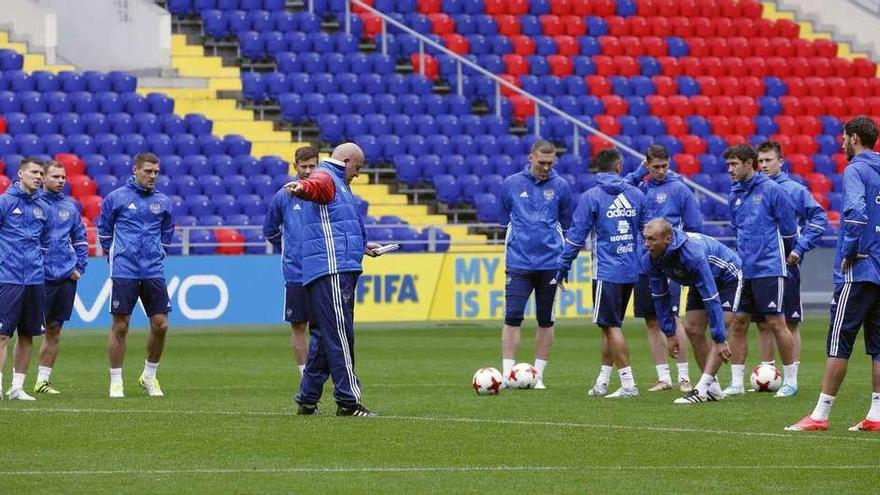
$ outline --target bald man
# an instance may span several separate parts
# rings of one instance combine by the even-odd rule
[[[365,231],[350,184],[359,173],[364,161],[363,151],[354,143],[345,143],[336,148],[329,159],[323,160],[308,178],[288,183],[285,187],[289,193],[304,200],[302,215],[302,282],[308,295],[310,312],[311,342],[302,381],[295,400],[299,406],[298,415],[315,415],[326,378],[332,377],[338,416],[377,416],[361,404],[361,385],[354,369],[354,319],[353,312],[357,280],[362,270],[363,254],[374,257],[379,255],[373,251],[380,245],[367,242]]]

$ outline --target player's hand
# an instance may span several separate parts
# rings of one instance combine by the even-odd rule
[[[371,257],[377,257],[382,255],[373,251],[373,250],[378,248],[382,246],[381,245],[377,243],[373,242],[368,242],[365,249],[364,254]]]
[[[677,358],[679,354],[680,350],[680,345],[677,337],[674,335],[666,337],[666,345],[669,356],[673,358]]]
[[[70,280],[75,281],[79,280],[80,279],[82,275],[78,270],[74,270],[74,272],[69,276]]]
[[[788,255],[787,260],[787,264],[791,266],[796,266],[800,261],[800,256],[796,253],[793,251]]]
[[[721,359],[724,363],[728,363],[731,357],[731,352],[727,342],[724,342],[719,344],[715,344],[715,348],[716,352]]]
[[[557,287],[562,291],[566,291],[567,289],[566,285],[568,272],[566,271],[558,270],[555,276],[557,283]]]
[[[302,191],[302,185],[297,181],[291,181],[283,186],[288,192],[290,194],[294,196],[298,196]]]
[[[846,272],[859,260],[868,258],[868,255],[862,254],[857,254],[854,259],[846,258],[842,260],[840,268],[842,272]]]

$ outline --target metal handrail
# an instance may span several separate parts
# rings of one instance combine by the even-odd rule
[[[501,109],[501,85],[512,91],[528,98],[536,104],[535,121],[535,132],[538,136],[540,132],[540,111],[541,107],[571,123],[575,128],[573,132],[574,153],[578,154],[579,149],[578,128],[604,139],[625,152],[641,160],[646,160],[645,155],[587,124],[534,95],[514,85],[436,42],[365,3],[358,0],[347,0],[345,4],[345,27],[346,33],[350,34],[351,30],[350,17],[352,13],[351,4],[378,16],[382,21],[382,53],[387,54],[386,37],[387,39],[386,22],[391,25],[419,39],[419,72],[424,75],[424,66],[425,44],[434,48],[454,58],[457,62],[458,94],[462,96],[462,86],[461,81],[463,64],[473,70],[494,80],[496,84],[495,99],[495,109],[496,115],[500,115]],[[682,175],[682,180],[691,188],[700,194],[705,195],[722,204],[727,204],[727,199]]]

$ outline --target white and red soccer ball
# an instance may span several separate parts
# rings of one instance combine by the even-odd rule
[[[503,379],[501,372],[492,367],[485,367],[476,371],[472,380],[472,386],[478,395],[494,395],[498,394],[502,387]]]
[[[509,388],[528,389],[534,388],[538,380],[538,372],[530,363],[518,363],[510,369],[507,379]]]
[[[753,389],[759,392],[775,392],[782,386],[782,378],[779,372],[775,366],[767,364],[762,364],[755,367],[752,371],[750,379]]]

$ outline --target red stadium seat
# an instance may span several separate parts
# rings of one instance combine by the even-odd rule
[[[579,55],[580,49],[579,44],[574,37],[567,35],[553,36],[555,44],[556,43],[558,55],[568,57]]]
[[[627,25],[627,30],[630,36],[644,37],[651,35],[651,28],[646,18],[638,15],[634,16],[626,17],[625,21]]]
[[[790,171],[804,177],[814,172],[814,165],[810,159],[806,155],[795,152],[786,153],[786,158],[789,163]]]
[[[697,0],[677,0],[678,11],[680,16],[689,17],[695,17],[699,15],[699,10]]]
[[[95,195],[97,192],[97,184],[85,175],[76,175],[68,178],[71,189],[71,194],[73,197],[78,198]]]
[[[611,94],[612,90],[612,86],[608,78],[597,75],[589,75],[584,78],[587,84],[589,93],[594,96],[600,97]]]
[[[419,73],[420,69],[420,64],[423,59],[424,67],[424,73],[426,77],[432,80],[436,80],[439,76],[439,64],[436,58],[429,54],[424,54],[423,58],[417,53],[413,53],[410,58],[413,68],[413,73]]]
[[[665,39],[659,37],[650,36],[641,38],[641,43],[645,54],[656,58],[667,55],[667,45]]]
[[[844,172],[844,170],[849,163],[849,161],[845,155],[841,151],[840,153],[836,153],[831,157],[836,166],[836,173],[840,174]]]
[[[795,115],[800,115],[802,112],[801,103],[801,99],[797,97],[791,96],[780,96],[778,100],[782,107],[783,114],[792,116]]]
[[[613,147],[613,144],[601,137],[593,135],[589,135],[591,136],[587,136],[587,140],[590,146],[591,151],[594,156],[604,149],[608,149]]]
[[[799,153],[805,155],[812,155],[818,153],[819,149],[819,145],[816,141],[814,136],[802,134],[793,136],[792,140],[795,153]]]
[[[816,57],[829,58],[837,57],[838,52],[838,47],[836,42],[826,39],[818,39],[813,41],[813,45]]]
[[[352,11],[359,14],[364,12],[364,9],[358,6],[355,5],[352,7]],[[370,6],[374,6],[374,0],[367,0],[363,2]]]
[[[547,36],[558,36],[564,34],[564,27],[559,16],[555,15],[541,15],[539,18],[542,28],[543,34]]]
[[[82,215],[92,221],[93,221],[101,214],[102,197],[95,195],[91,196],[86,196],[77,198],[82,206]]]
[[[664,17],[673,17],[679,15],[679,11],[678,6],[676,0],[655,0],[654,2],[656,11],[656,15]]]
[[[733,133],[733,128],[728,117],[720,115],[712,115],[707,119],[710,124],[712,131],[713,135],[727,135]]]
[[[803,79],[804,85],[806,87],[808,95],[812,96],[821,97],[829,96],[830,92],[825,79],[811,76],[810,76]]]
[[[469,43],[466,37],[459,34],[447,34],[442,37],[445,45],[450,50],[457,54],[463,56],[469,53]]]
[[[826,211],[830,209],[830,202],[827,198],[825,194],[820,192],[812,192],[811,194],[816,201],[822,208],[826,210]]]
[[[698,76],[696,80],[700,88],[700,94],[706,96],[715,96],[721,94],[721,90],[718,79],[712,76]]]
[[[808,67],[812,68],[812,75],[820,77],[830,77],[835,75],[829,59],[818,57],[814,57],[807,60]]]
[[[731,37],[735,35],[735,30],[732,22],[730,18],[724,17],[716,17],[710,20],[713,26],[714,35],[723,38],[727,38]]]
[[[705,73],[699,59],[690,56],[686,56],[679,59],[681,64],[683,74],[692,77],[697,77],[705,74]]]
[[[812,115],[820,115],[824,113],[840,118],[843,118],[847,116],[847,110],[845,105],[843,99],[831,96],[829,97],[822,98],[820,102],[815,106],[811,105],[810,111],[805,112],[805,114]]]
[[[787,88],[787,95],[792,96],[798,97],[807,96],[809,93],[809,88],[804,82],[803,78],[797,77],[789,77],[782,79]]]
[[[506,2],[505,0],[484,0],[484,10],[487,15],[501,15],[507,13]]]
[[[591,2],[575,1],[572,5],[572,9],[571,14],[573,15],[582,17],[594,14],[594,10],[592,7]]]
[[[695,110],[689,98],[681,95],[675,95],[667,98],[670,113],[676,115],[683,117],[689,116],[695,113]]]
[[[669,107],[667,99],[669,97],[657,95],[647,95],[645,100],[649,107],[651,114],[654,115],[661,116],[662,119],[669,115]],[[668,125],[667,128],[667,133],[668,132]]]
[[[823,134],[823,127],[817,116],[809,115],[795,116],[795,121],[797,128],[797,133],[815,136]]]
[[[800,38],[796,38],[790,40],[791,45],[794,50],[795,54],[794,56],[807,58],[816,56],[815,49],[814,45],[812,41]]]
[[[55,161],[60,162],[64,167],[69,182],[73,176],[85,175],[86,170],[85,163],[76,155],[68,153],[59,153],[54,156]]]
[[[692,154],[676,154],[673,158],[677,173],[690,177],[695,174],[701,172],[701,166],[698,160]]]
[[[708,42],[704,38],[692,37],[685,40],[689,47],[689,56],[700,58],[712,55],[711,54],[711,48]]]
[[[796,55],[796,51],[789,38],[775,37],[770,39],[770,46],[774,56],[786,58],[792,57]]]
[[[869,84],[869,79],[862,77],[855,77],[845,80],[845,82],[849,95],[860,96],[866,98],[872,96],[872,90]]]
[[[588,3],[592,3],[592,14],[601,17],[606,17],[613,16],[616,11],[616,0],[593,0]],[[574,4],[585,3],[589,2],[575,1]]]
[[[611,94],[600,97],[605,107],[605,113],[610,116],[618,116],[627,114],[628,110],[628,104],[623,98],[617,95]]]
[[[742,77],[739,81],[743,94],[750,97],[755,98],[762,96],[766,93],[765,85],[762,79],[752,76]]]
[[[8,129],[8,125],[6,120],[5,119],[1,114],[0,116],[0,134],[6,134]],[[0,170],[0,173],[2,173],[2,170]]]
[[[762,14],[763,9],[763,5],[756,0],[740,0],[739,5],[741,12],[741,16],[748,18],[760,18]]]
[[[830,95],[841,98],[845,98],[851,95],[850,86],[847,84],[848,80],[841,77],[831,77],[824,80],[825,85]]]
[[[829,193],[832,189],[832,184],[829,178],[822,174],[816,173],[811,173],[805,177],[809,185],[810,192]]]
[[[720,94],[727,96],[735,96],[741,94],[741,90],[739,80],[738,78],[730,76],[725,76],[718,79],[718,83]]]
[[[756,125],[753,118],[741,115],[730,117],[730,122],[733,129],[733,133],[736,134],[748,136],[752,135],[756,133]]]
[[[716,57],[706,57],[701,60],[702,71],[706,75],[713,76],[717,78],[724,76],[726,74],[726,70],[722,65],[720,58]]]
[[[523,56],[515,54],[507,54],[502,56],[502,59],[506,66],[506,73],[515,76],[520,76],[529,74],[529,62],[527,58]]]
[[[690,155],[697,155],[705,153],[707,149],[707,143],[699,137],[694,135],[684,135],[679,138],[682,144],[684,153]]]
[[[678,90],[677,84],[674,79],[667,76],[658,75],[651,78],[652,83],[654,84],[657,95],[666,96],[677,94]]]
[[[636,12],[638,16],[642,16],[647,17],[656,15],[657,11],[657,8],[655,0],[637,0],[636,5],[637,10]]]
[[[495,18],[499,34],[510,37],[520,35],[521,33],[521,25],[518,17],[513,15],[500,15]]]
[[[723,57],[721,60],[721,64],[725,75],[739,78],[751,74],[750,68],[745,65],[742,58],[736,57]]]
[[[686,17],[675,17],[670,20],[670,26],[673,36],[677,36],[683,38],[691,38],[695,34],[690,19]]]
[[[215,239],[216,239],[218,243],[217,254],[224,255],[240,255],[244,254],[244,237],[238,230],[230,228],[218,228],[214,230]]]
[[[760,111],[760,109],[755,99],[751,97],[741,95],[733,97],[733,103],[736,109],[738,115],[750,117],[754,117],[758,115]]]
[[[528,0],[507,0],[506,2],[502,2],[507,4],[507,13],[513,15],[519,16],[520,15],[525,15],[529,13],[529,4]]]
[[[565,30],[565,34],[569,36],[579,37],[587,34],[587,28],[583,16],[571,15],[561,17]]]
[[[1,194],[5,193],[8,188],[10,187],[13,182],[11,179],[4,175],[0,175],[0,194]]]
[[[848,115],[857,115],[865,113],[869,113],[868,105],[864,98],[853,96],[851,97],[847,97],[843,99],[844,104],[846,108]]]
[[[764,77],[769,75],[769,70],[765,59],[757,56],[752,56],[754,57],[749,57],[744,60],[744,65],[749,68],[749,74],[756,77]]]
[[[667,56],[664,57],[659,57],[658,61],[661,65],[661,69],[662,75],[669,77],[674,77],[679,76],[683,73],[678,58]],[[880,94],[880,85],[878,85],[877,94]]]
[[[623,48],[617,36],[600,36],[598,39],[602,54],[608,56],[618,56],[623,54]]]
[[[427,14],[436,13],[442,12],[442,0],[418,0],[417,5],[419,13],[423,14]]]
[[[729,50],[728,43],[726,38],[721,38],[717,37],[715,38],[711,38],[708,42],[710,49],[710,53],[712,57],[720,58],[725,56],[729,54]]]
[[[814,71],[808,59],[797,57],[793,57],[787,60],[790,73],[795,76],[806,78],[814,74]]]
[[[628,29],[626,22],[622,17],[614,15],[607,18],[605,20],[608,26],[608,34],[612,36],[624,36],[629,34]]]
[[[779,115],[774,118],[777,125],[778,133],[786,135],[794,135],[798,133],[797,121],[795,117],[790,115]]]
[[[612,136],[620,134],[621,126],[620,122],[615,118],[609,115],[596,115],[593,120],[596,127],[599,131]]]
[[[880,97],[873,96],[865,98],[866,108],[864,111],[872,115],[880,115]]]
[[[559,16],[564,15],[568,15],[572,13],[572,8],[573,4],[578,2],[571,0],[550,0],[550,7],[552,14]]]
[[[522,87],[518,78],[508,74],[504,74],[499,76],[501,78],[518,88]],[[515,94],[513,90],[504,85],[501,85],[501,92],[503,96],[510,97]]]
[[[798,23],[789,19],[777,19],[775,23],[775,35],[787,38],[797,38],[799,35],[800,27]]]
[[[719,95],[711,98],[715,114],[719,115],[723,115],[728,117],[732,117],[736,115],[738,110],[734,103],[734,99],[729,96]]]
[[[720,14],[720,6],[718,0],[704,0],[699,2],[698,12],[700,16],[709,18],[714,17]]]
[[[741,37],[750,38],[756,35],[755,27],[755,23],[753,19],[749,18],[740,17],[740,18],[733,19],[734,29],[736,35]]]
[[[853,77],[855,74],[854,68],[852,64],[849,60],[843,58],[837,57],[830,60],[832,74],[835,76],[845,78]]]
[[[565,77],[573,74],[573,64],[570,57],[563,55],[547,55],[547,61],[550,67],[551,74],[558,77]]]
[[[781,78],[789,77],[791,75],[797,75],[800,77],[805,77],[794,73],[793,73],[787,60],[777,57],[771,57],[765,59],[767,67],[767,71],[768,75]]]
[[[651,34],[654,36],[664,37],[672,35],[672,28],[671,24],[667,18],[663,17],[651,17],[648,21],[651,30]]]
[[[852,64],[855,77],[864,78],[871,78],[875,77],[876,73],[876,64],[868,59],[863,58],[853,59]]]
[[[720,0],[719,2],[720,12],[721,16],[728,18],[737,18],[742,15],[740,3],[736,0]]]
[[[753,56],[765,58],[773,55],[773,50],[770,44],[769,39],[765,38],[749,38],[749,46]]]
[[[363,28],[365,36],[371,39],[381,33],[383,20],[378,15],[370,13],[363,13],[359,15],[363,23]]]
[[[667,115],[660,118],[666,126],[667,134],[678,137],[685,136],[688,132],[688,126],[686,121],[683,117],[675,115]]]
[[[789,136],[781,134],[772,134],[769,138],[769,140],[775,141],[779,143],[784,152],[786,150],[791,149],[791,140]]]
[[[829,224],[834,225],[832,226],[838,227],[840,222],[840,212],[828,209],[827,208],[826,213],[828,218]]]
[[[728,135],[722,136],[725,141],[731,146],[733,146],[746,143],[747,141],[746,137],[742,135],[736,134],[732,134]]]
[[[631,57],[636,57],[641,56],[644,52],[640,38],[633,36],[624,36],[619,38],[620,44],[623,51],[623,55]]]
[[[724,56],[731,55],[735,57],[744,58],[751,56],[752,52],[747,39],[739,36],[730,39],[727,44],[730,52],[719,55],[720,56]]]
[[[617,69],[612,58],[610,56],[602,55],[598,55],[593,57],[593,61],[595,65],[596,69],[596,74],[605,77],[617,74]]]
[[[635,76],[640,74],[641,70],[639,63],[634,57],[626,56],[616,56],[618,57],[613,57],[613,59],[617,74],[630,77]]]
[[[714,27],[709,18],[703,17],[691,18],[691,24],[693,31],[693,36],[701,38],[711,38],[715,36]]]
[[[427,16],[432,24],[432,31],[434,34],[441,35],[455,33],[455,22],[449,15],[442,13],[434,13]]]
[[[527,117],[535,114],[535,105],[534,101],[523,95],[515,95],[509,97],[510,100],[513,107],[513,114],[515,119],[520,122],[524,122]]]
[[[511,40],[513,43],[514,53],[525,56],[534,55],[536,50],[534,39],[528,36],[523,35],[511,36]]]
[[[97,233],[96,229],[87,227],[86,233],[87,241],[89,245],[88,256],[92,257],[97,256],[97,248],[98,242],[97,237]],[[84,222],[89,221],[87,217],[83,217]]]

